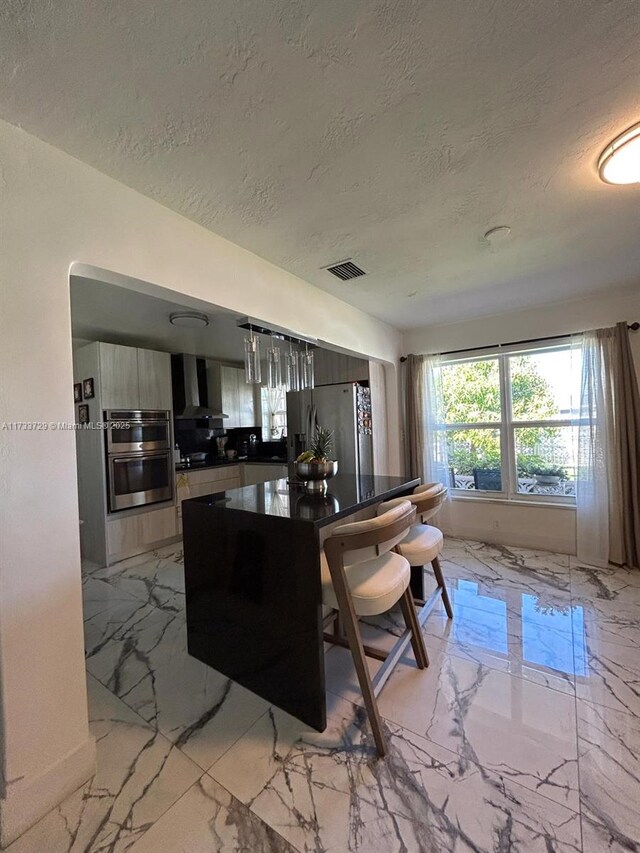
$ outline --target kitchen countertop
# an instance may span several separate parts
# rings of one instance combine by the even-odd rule
[[[186,503],[198,503],[214,509],[233,510],[294,521],[310,522],[319,527],[332,523],[370,505],[404,494],[418,485],[419,479],[339,473],[327,482],[327,494],[323,496],[308,496],[301,486],[274,480],[260,484],[241,487],[190,499]]]
[[[180,472],[192,470],[201,470],[232,465],[237,465],[238,463],[259,464],[270,464],[287,465],[287,460],[278,457],[257,455],[249,457],[229,459],[210,458],[202,462],[180,463],[175,465],[176,472]]]

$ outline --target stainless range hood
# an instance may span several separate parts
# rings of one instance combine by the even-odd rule
[[[209,400],[206,364],[205,360],[192,355],[185,354],[171,355],[173,399],[174,405],[174,419],[218,419],[229,418],[227,414],[209,407]]]

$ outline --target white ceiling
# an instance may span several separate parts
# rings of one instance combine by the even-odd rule
[[[613,135],[640,119],[640,7],[637,0],[346,0],[215,0],[70,0],[64,4],[23,0],[5,0],[0,10],[0,115],[216,232],[375,315],[403,327],[458,320],[560,300],[637,281],[640,262],[640,187],[613,188],[600,183],[594,169],[598,154]],[[341,284],[320,267],[351,256],[370,274]],[[489,227],[507,223],[512,237],[492,248],[481,237]]]
[[[177,327],[170,324],[169,317],[172,312],[201,310],[123,287],[78,276],[70,276],[72,332],[74,339],[117,343],[175,353],[182,352],[232,362],[243,362],[245,330],[237,328],[235,315],[210,305],[205,311],[210,320],[206,328],[194,329]]]
[[[134,280],[123,286],[78,275],[70,275],[70,286],[72,334],[76,347],[88,341],[102,341],[146,348],[173,353],[186,353],[230,363],[242,363],[244,359],[244,340],[248,331],[237,326],[238,315],[210,303],[186,304],[137,291]],[[185,311],[205,313],[209,320],[208,326],[201,328],[188,328],[171,325],[169,318],[172,313]],[[260,334],[261,351],[264,360],[271,339]],[[289,344],[274,339],[274,346],[288,348]],[[294,344],[293,349],[301,348]]]

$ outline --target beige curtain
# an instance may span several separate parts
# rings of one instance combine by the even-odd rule
[[[584,333],[582,347],[582,379],[578,447],[577,503],[577,539],[579,560],[602,567],[610,563],[640,568],[640,398],[626,321],[614,327]]]
[[[406,470],[411,478],[419,477],[424,481],[425,476],[426,432],[426,360],[425,356],[410,354],[406,358],[405,366],[406,438],[405,446],[406,464]]]
[[[439,355],[409,355],[405,363],[406,439],[406,471],[413,477],[420,477],[423,482],[441,482],[447,485],[449,481],[446,434],[442,427],[445,421],[441,374],[441,360]]]
[[[626,321],[616,324],[615,335],[615,353],[613,377],[615,451],[618,470],[617,496],[620,506],[620,546],[616,554],[611,556],[612,561],[640,569],[640,393],[630,345],[629,334]]]

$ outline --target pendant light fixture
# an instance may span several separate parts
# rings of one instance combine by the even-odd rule
[[[287,391],[297,391],[301,389],[300,378],[300,370],[299,353],[293,349],[293,345],[290,341],[290,348],[289,352],[285,354],[286,383]]]
[[[267,387],[270,389],[276,389],[280,387],[282,383],[281,358],[281,350],[276,347],[270,347],[267,351]]]
[[[253,331],[252,327],[249,327],[249,336],[244,338],[245,362],[245,382],[248,384],[261,384],[261,369],[259,341]]]
[[[301,368],[300,372],[301,384],[301,389],[313,389],[315,381],[314,372],[314,356],[313,351],[309,351],[308,344],[305,342],[305,352],[300,354]]]
[[[287,391],[298,391],[302,389],[313,389],[315,385],[313,347],[318,346],[318,340],[310,337],[301,337],[287,329],[275,326],[266,326],[259,320],[249,317],[244,317],[237,320],[237,327],[249,330],[249,337],[245,337],[245,382],[250,383],[261,384],[261,372],[259,343],[256,334],[266,335],[282,341],[288,341],[290,345],[288,353],[272,345],[266,352],[267,372],[267,385],[270,389],[279,388],[284,384]],[[305,352],[294,350],[294,344],[298,346],[305,345]]]
[[[606,183],[622,185],[640,183],[640,122],[626,130],[614,139],[604,150],[600,156],[598,163],[598,169],[601,179]]]

